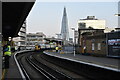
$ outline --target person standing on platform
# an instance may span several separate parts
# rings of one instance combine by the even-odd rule
[[[84,48],[84,53],[86,53],[86,46],[84,46],[84,47],[83,50]]]
[[[58,52],[59,47],[57,45],[55,49],[56,49],[56,52]]]
[[[3,49],[4,49],[3,52],[4,52],[5,62],[5,68],[8,69],[9,67],[9,59],[11,56],[11,47],[9,43],[6,44],[8,45],[5,45]]]

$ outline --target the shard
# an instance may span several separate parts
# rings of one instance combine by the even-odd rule
[[[65,42],[69,40],[69,35],[68,22],[66,10],[65,6],[64,8],[62,21],[61,32],[61,38],[64,40],[62,41],[66,41]]]

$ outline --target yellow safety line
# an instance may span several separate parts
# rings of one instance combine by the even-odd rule
[[[6,71],[6,69],[3,69],[2,75],[2,79],[0,80],[4,80],[5,75]]]

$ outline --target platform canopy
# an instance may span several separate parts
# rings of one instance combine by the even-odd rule
[[[29,13],[33,6],[34,2],[2,2],[2,34],[4,38],[13,37],[19,36],[18,35],[18,33],[23,23],[26,19]]]

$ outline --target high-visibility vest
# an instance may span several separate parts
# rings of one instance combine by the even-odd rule
[[[7,51],[6,50],[4,54],[10,56],[11,56],[11,47],[9,46],[7,46],[8,50]]]
[[[56,47],[56,51],[57,50],[60,48]]]
[[[35,50],[40,50],[40,46],[36,45],[35,48]]]

